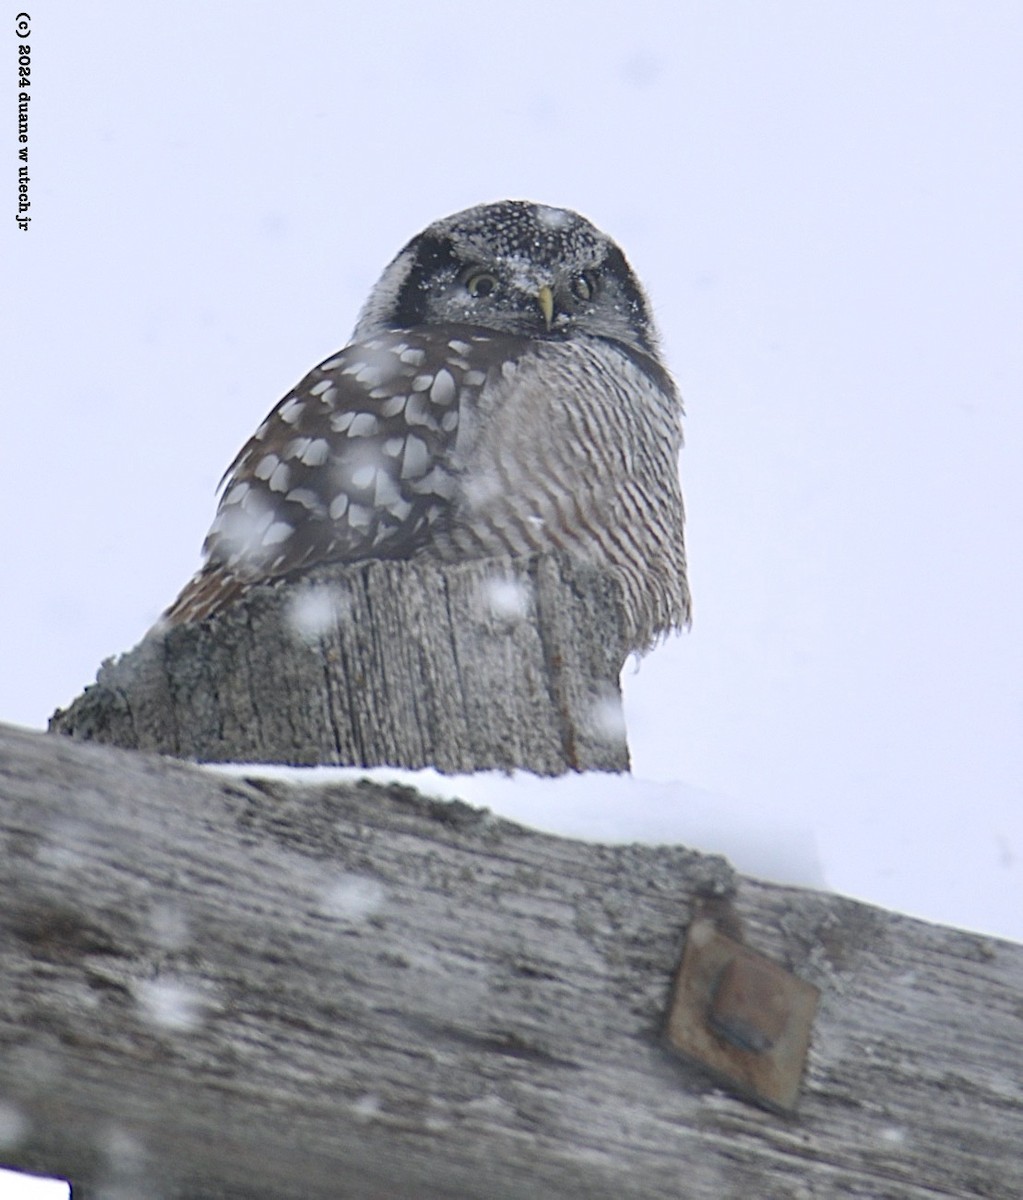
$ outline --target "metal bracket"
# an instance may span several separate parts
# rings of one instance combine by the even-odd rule
[[[754,1100],[772,1109],[790,1111],[796,1103],[820,993],[817,987],[797,977],[772,960],[718,931],[714,919],[698,915],[691,923],[675,984],[666,1030],[668,1040],[675,1048]]]

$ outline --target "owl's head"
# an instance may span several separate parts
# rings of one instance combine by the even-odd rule
[[[657,338],[644,291],[617,244],[578,213],[524,201],[505,201],[471,208],[434,223],[411,240],[385,270],[362,310],[353,338],[361,341],[379,330],[438,324],[466,324],[522,336],[557,339],[586,334],[614,339],[651,356],[657,355]]]

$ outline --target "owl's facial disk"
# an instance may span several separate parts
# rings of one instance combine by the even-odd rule
[[[381,327],[409,327],[447,323],[475,326],[525,337],[562,338],[583,335],[612,338],[650,354],[655,353],[655,337],[642,289],[617,245],[577,213],[519,201],[510,201],[476,207],[438,222],[413,239],[388,268],[361,316],[355,337],[364,336]]]

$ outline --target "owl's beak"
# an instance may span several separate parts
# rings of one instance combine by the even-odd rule
[[[554,299],[552,290],[548,285],[543,285],[538,290],[536,298],[544,318],[547,331],[551,329],[554,312]]]

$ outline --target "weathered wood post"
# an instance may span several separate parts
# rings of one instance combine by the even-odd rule
[[[522,768],[550,776],[572,770],[626,771],[628,760],[618,679],[627,652],[621,630],[618,584],[609,574],[565,557],[549,555],[529,559],[497,558],[444,566],[426,561],[379,561],[321,568],[294,582],[257,588],[232,608],[202,624],[154,631],[134,650],[102,666],[96,684],[51,720],[51,730],[78,738],[204,761],[253,761],[304,764],[428,766],[453,773],[492,768]]]

